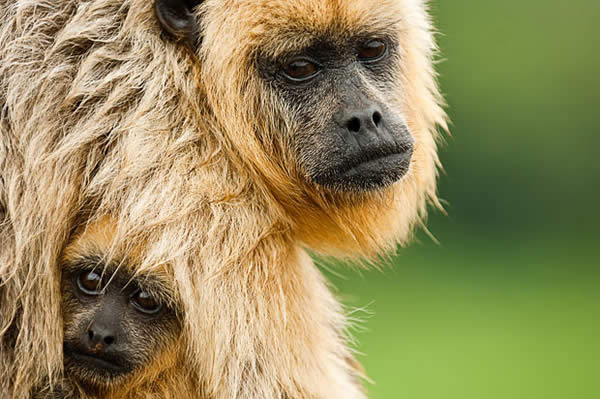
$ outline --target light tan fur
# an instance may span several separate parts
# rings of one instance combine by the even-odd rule
[[[148,0],[30,0],[0,1],[0,357],[0,389],[21,398],[50,375],[50,383],[59,382],[62,369],[59,258],[76,227],[94,223],[101,214],[112,213],[118,221],[115,240],[131,247],[143,243],[138,268],[172,267],[174,294],[181,299],[185,317],[184,336],[202,399],[232,399],[365,398],[360,379],[362,375],[347,344],[347,324],[341,308],[304,248],[347,258],[362,256],[372,259],[409,239],[414,225],[424,220],[427,201],[436,201],[436,127],[446,125],[432,65],[435,47],[424,0],[207,0],[197,12],[202,21],[203,43],[199,52],[163,38]],[[273,114],[290,112],[265,92],[250,60],[258,46],[274,54],[300,44],[304,38],[286,35],[286,30],[300,26],[338,36],[362,27],[393,32],[399,40],[403,61],[396,88],[398,104],[414,137],[415,147],[409,173],[392,187],[370,195],[331,194],[306,183],[296,169],[287,138],[296,125],[284,126]]]

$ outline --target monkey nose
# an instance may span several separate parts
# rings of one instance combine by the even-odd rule
[[[110,329],[101,327],[101,326],[94,325],[88,329],[87,334],[87,338],[89,349],[94,352],[100,352],[104,350],[110,346],[115,343],[115,335]]]
[[[365,136],[373,135],[377,138],[380,134],[380,129],[383,122],[383,114],[379,107],[372,104],[357,108],[350,107],[339,114],[336,117],[338,125],[342,126],[348,134],[357,138]]]

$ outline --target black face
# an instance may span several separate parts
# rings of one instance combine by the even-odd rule
[[[67,269],[63,277],[63,310],[65,322],[64,343],[64,360],[66,373],[88,384],[99,386],[112,384],[136,370],[150,364],[157,352],[174,339],[179,334],[179,324],[175,312],[168,306],[161,302],[160,287],[152,278],[139,277],[133,278],[121,269],[115,273],[109,268],[103,268],[97,259],[87,259]]]
[[[361,37],[348,40],[344,43],[331,44],[324,39],[297,53],[287,55],[274,60],[263,57],[259,62],[260,73],[270,84],[293,112],[296,126],[293,139],[298,162],[309,180],[326,188],[339,191],[361,192],[375,190],[389,185],[403,177],[408,170],[413,149],[413,139],[393,98],[398,78],[394,66],[398,61],[395,42],[385,37]]]

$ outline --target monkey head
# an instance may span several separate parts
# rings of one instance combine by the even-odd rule
[[[179,336],[181,328],[165,273],[155,270],[151,273],[134,271],[127,258],[116,256],[108,258],[106,254],[115,252],[109,237],[113,234],[112,222],[104,220],[89,227],[68,246],[63,262],[62,279],[62,292],[64,327],[64,357],[65,375],[79,385],[91,389],[112,389],[140,371],[145,373],[165,360],[170,355],[164,353],[166,348],[173,347]]]
[[[334,191],[368,192],[385,187],[399,180],[408,170],[413,149],[413,138],[407,127],[402,110],[393,104],[398,78],[396,71],[400,60],[397,36],[389,27],[368,26],[368,30],[359,25],[338,31],[331,28],[308,30],[293,18],[289,27],[278,24],[273,28],[286,32],[276,33],[263,27],[273,39],[257,48],[248,49],[255,52],[250,58],[255,63],[251,67],[260,78],[261,92],[270,95],[274,103],[281,106],[279,117],[291,124],[291,130],[278,133],[290,135],[295,161],[306,180]],[[175,32],[174,24],[168,24],[164,13],[157,13],[171,32]],[[186,24],[179,24],[188,28],[179,34],[188,34],[193,29]],[[185,8],[181,6],[181,18],[186,15]],[[316,6],[309,16],[318,11]],[[297,13],[290,13],[291,19]],[[265,116],[255,115],[257,119]]]
[[[402,178],[408,170],[413,149],[414,140],[403,119],[402,113],[391,105],[390,93],[384,88],[394,85],[393,74],[387,73],[395,57],[392,39],[379,33],[361,33],[360,37],[332,38],[326,36],[314,38],[306,48],[292,49],[281,55],[261,55],[258,63],[259,71],[288,109],[293,109],[294,128],[291,136],[297,163],[306,180],[330,190],[344,192],[368,192],[386,187]]]
[[[234,158],[238,158],[254,174],[292,218],[301,240],[319,249],[328,244],[339,249],[373,252],[408,237],[413,224],[425,216],[427,201],[437,202],[435,185],[437,176],[436,129],[446,124],[432,66],[434,43],[424,0],[295,1],[289,0],[228,1],[224,0],[188,1],[156,1],[156,12],[165,30],[175,32],[181,27],[180,37],[189,37],[189,32],[197,32],[191,43],[196,46],[202,70],[201,77],[207,100]]]

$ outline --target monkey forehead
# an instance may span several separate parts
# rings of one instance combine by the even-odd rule
[[[218,43],[218,46],[213,46],[207,51],[216,50],[220,54],[233,56],[241,51],[259,49],[270,56],[297,51],[308,46],[316,39],[321,39],[325,37],[333,43],[342,43],[354,37],[400,35],[411,8],[410,4],[423,0],[314,0],[307,1],[288,0],[215,0],[206,2],[199,12],[205,14],[205,25],[203,31],[208,43]]]
[[[162,281],[172,281],[171,272],[167,264],[147,261],[148,244],[143,239],[131,236],[127,231],[127,227],[120,224],[113,216],[105,215],[86,224],[77,229],[69,243],[64,250],[61,259],[62,265],[68,265],[80,263],[82,259],[100,259],[102,265],[114,265],[131,275],[151,275]]]
[[[84,270],[93,270],[103,275],[106,282],[124,287],[134,282],[136,286],[152,294],[155,298],[159,298],[163,303],[175,306],[177,300],[174,295],[172,270],[164,263],[146,262],[145,255],[147,251],[146,245],[143,241],[137,241],[120,230],[122,229],[116,219],[111,216],[103,216],[76,230],[74,237],[64,250],[60,261],[63,271],[74,275]]]
[[[129,257],[135,257],[140,251],[139,244],[132,246],[128,246],[119,239],[119,226],[117,220],[110,215],[106,215],[88,222],[77,229],[69,243],[63,252],[62,259],[63,263],[72,263],[76,260],[89,255],[100,256],[108,263],[111,263],[111,259],[123,259],[126,252]]]

